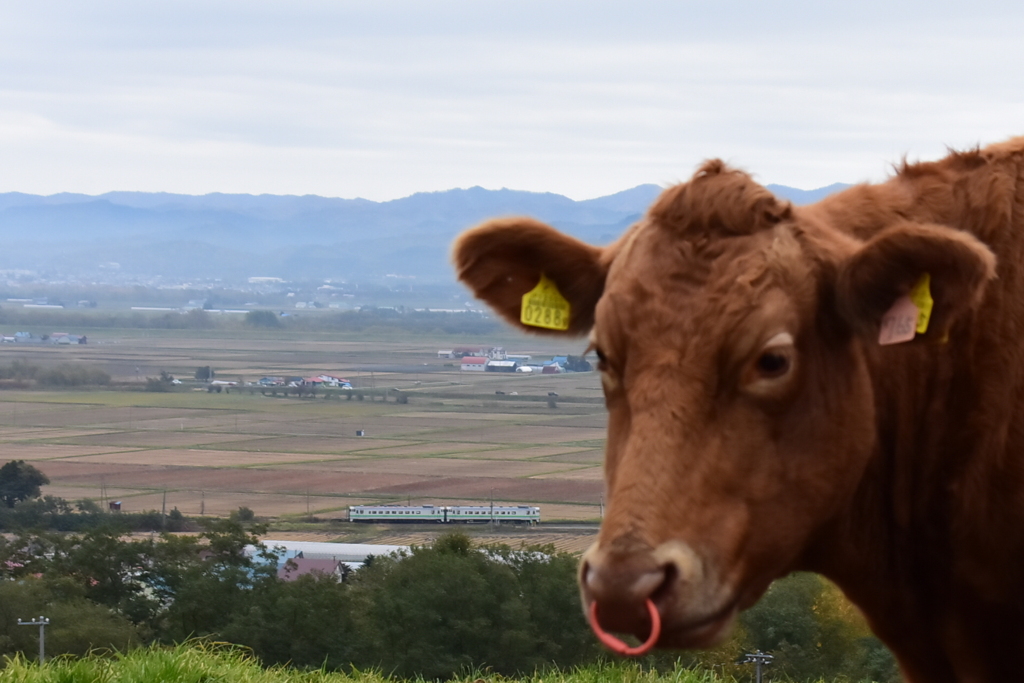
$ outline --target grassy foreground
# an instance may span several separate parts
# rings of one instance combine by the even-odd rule
[[[192,642],[170,648],[157,646],[136,649],[124,654],[95,654],[82,658],[59,657],[41,666],[20,656],[6,660],[0,672],[0,681],[17,683],[214,683],[401,683],[396,679],[374,672],[356,672],[348,674],[323,671],[303,671],[281,667],[264,668],[245,649],[223,644]],[[710,672],[681,669],[664,674],[643,670],[631,661],[567,671],[548,671],[518,680],[518,683],[735,683],[735,679]],[[512,683],[516,680],[481,672],[472,672],[461,678],[453,679],[453,683],[472,683],[476,681]]]

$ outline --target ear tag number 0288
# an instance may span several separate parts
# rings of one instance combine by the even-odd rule
[[[561,295],[555,283],[542,274],[537,286],[522,296],[521,321],[524,325],[562,331],[568,330],[570,319],[570,303]]]
[[[896,344],[912,340],[918,334],[922,334],[927,331],[934,303],[930,293],[930,274],[924,273],[908,294],[896,300],[892,307],[883,315],[878,342],[882,345]]]

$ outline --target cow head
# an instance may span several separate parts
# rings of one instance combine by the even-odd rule
[[[724,638],[738,611],[754,603],[774,579],[797,567],[819,533],[850,501],[875,447],[875,402],[870,367],[883,313],[925,273],[930,273],[935,306],[929,330],[912,344],[940,341],[956,320],[977,303],[995,269],[989,249],[967,234],[936,225],[897,221],[863,243],[823,220],[779,201],[745,174],[710,161],[687,183],[666,190],[644,219],[606,249],[588,246],[531,219],[496,219],[467,232],[455,243],[454,258],[459,277],[506,319],[519,326],[521,299],[546,275],[571,304],[570,328],[563,332],[524,327],[538,333],[589,335],[597,354],[609,415],[605,468],[607,507],[599,538],[581,561],[580,583],[584,604],[598,603],[601,626],[645,637],[651,625],[646,602],[652,601],[663,623],[659,646],[704,648]]]

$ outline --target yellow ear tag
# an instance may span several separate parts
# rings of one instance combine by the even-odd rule
[[[883,345],[902,343],[912,340],[916,334],[921,334],[927,331],[933,307],[933,300],[930,294],[930,274],[924,273],[908,294],[898,298],[883,316],[881,323],[878,344]]]
[[[922,334],[927,331],[934,303],[930,291],[930,273],[924,273],[909,293],[909,298],[918,307],[918,315],[916,327],[916,333]]]
[[[525,325],[563,331],[569,329],[570,315],[570,304],[559,292],[556,285],[543,274],[536,287],[522,296],[521,317],[521,322]]]

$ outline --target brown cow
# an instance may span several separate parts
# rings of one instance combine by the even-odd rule
[[[661,621],[660,647],[707,647],[725,638],[738,612],[756,602],[773,580],[795,570],[817,571],[835,581],[863,611],[911,681],[1005,681],[1024,677],[1024,231],[1024,137],[928,163],[904,165],[888,183],[853,187],[811,206],[793,207],[721,161],[706,162],[689,182],[667,189],[639,222],[608,248],[588,246],[530,218],[495,219],[461,235],[453,251],[459,277],[508,320],[530,331],[592,336],[610,415],[605,464],[607,511],[598,540],[581,561],[580,584],[585,605],[599,605],[600,628],[646,636]],[[881,321],[928,274],[933,305],[930,321],[906,343],[879,345]],[[520,324],[522,299],[545,275],[572,307],[567,330],[545,330]],[[924,322],[919,299],[910,328]]]

